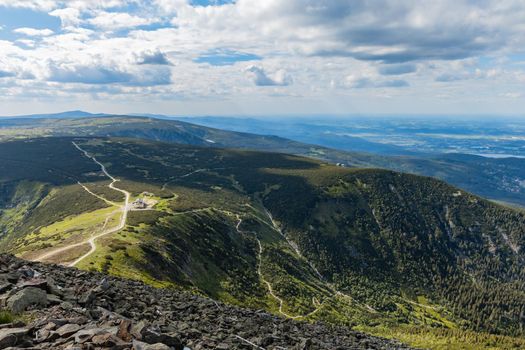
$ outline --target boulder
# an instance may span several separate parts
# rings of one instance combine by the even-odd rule
[[[23,342],[29,331],[28,329],[24,328],[7,328],[3,329],[0,329],[0,349],[4,349],[9,347],[13,347]]]
[[[12,313],[18,314],[26,310],[30,306],[46,307],[48,303],[47,299],[47,295],[45,291],[41,289],[33,287],[27,287],[17,292],[7,300],[7,306]]]

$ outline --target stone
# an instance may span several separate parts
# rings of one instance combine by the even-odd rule
[[[306,339],[302,338],[300,341],[300,343],[296,345],[297,346],[292,349],[296,350],[313,350],[314,348],[311,339]]]
[[[97,346],[104,347],[112,348],[119,347],[123,347],[127,344],[124,342],[119,338],[113,334],[109,333],[102,333],[94,336],[91,340],[92,343]]]
[[[63,289],[58,286],[57,285],[52,277],[48,276],[46,277],[47,287],[47,292],[54,295],[61,297],[65,296],[64,295],[64,293]]]
[[[0,349],[4,349],[9,347],[13,347],[21,343],[23,339],[28,333],[28,329],[24,328],[6,328],[4,329],[0,329]]]
[[[150,344],[162,343],[175,348],[177,350],[182,350],[183,348],[181,340],[175,336],[164,334],[149,329],[144,332],[143,341]]]
[[[8,273],[4,276],[7,281],[12,283],[16,283],[22,276],[23,275],[19,272],[17,271],[13,271]]]
[[[26,310],[30,306],[34,306],[43,307],[47,306],[47,295],[45,291],[41,289],[33,287],[28,287],[19,291],[7,300],[7,306],[12,313],[18,314]]]
[[[167,345],[161,343],[149,344],[140,341],[134,340],[132,344],[133,345],[132,350],[172,350],[172,348]]]
[[[76,269],[24,261],[6,254],[0,254],[0,285],[7,280],[6,274],[19,285],[14,285],[1,295],[11,305],[28,310],[29,325],[19,327],[15,324],[0,325],[0,343],[13,349],[28,348],[35,350],[52,349],[87,350],[111,349],[118,350],[173,350],[240,349],[251,350],[259,346],[266,349],[310,350],[349,349],[388,349],[405,350],[409,348],[398,342],[374,337],[343,327],[283,319],[262,310],[245,309],[221,303],[219,308],[213,300],[175,289],[157,289],[136,281],[132,281]],[[46,299],[46,303],[22,305],[19,299],[34,290]],[[29,308],[35,304],[43,309]]]
[[[136,324],[132,326],[131,331],[132,336],[137,339],[140,340],[143,338],[144,333],[147,329],[148,328],[148,324],[144,321],[141,321]]]
[[[106,333],[105,329],[99,328],[92,328],[88,329],[83,329],[79,331],[75,334],[75,343],[82,344],[89,341],[95,336],[99,334]]]
[[[78,302],[82,305],[88,305],[92,304],[95,299],[96,299],[96,295],[94,291],[92,289],[82,295]]]
[[[40,278],[33,278],[28,280],[21,282],[23,283],[18,284],[18,287],[22,288],[33,287],[45,290],[47,290],[47,283],[46,279]]]
[[[172,350],[172,347],[169,346],[161,343],[157,343],[153,344],[150,344],[146,346],[145,350]]]
[[[130,320],[123,319],[125,320],[122,320],[119,326],[119,328],[117,332],[117,336],[123,340],[127,342],[131,341],[132,340],[132,336],[130,332],[132,324]]]
[[[0,294],[2,294],[8,291],[12,288],[13,288],[13,284],[8,282],[4,282],[0,284]]]
[[[59,296],[52,294],[47,294],[47,300],[50,305],[57,305],[62,303],[62,301]]]
[[[22,274],[21,275],[27,278],[39,277],[41,274],[37,272],[33,269],[30,267],[26,265],[25,265],[18,269],[18,272]]]
[[[56,332],[62,337],[68,337],[74,334],[80,330],[80,326],[76,324],[66,324],[57,329]]]

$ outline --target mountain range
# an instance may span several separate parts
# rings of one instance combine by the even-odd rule
[[[370,167],[379,159],[405,159],[339,151],[275,137],[224,131],[176,121],[137,117],[100,116],[94,117],[47,119],[8,119],[0,121],[0,250],[31,260],[60,264],[141,281],[156,287],[188,290],[229,304],[265,310],[288,319],[311,322],[322,321],[404,341],[417,347],[471,349],[522,348],[525,308],[523,247],[525,243],[525,214],[521,210],[501,205],[435,178]],[[469,156],[457,156],[455,171],[467,168]],[[334,165],[335,157],[347,157],[346,166]]]
[[[10,118],[0,119],[0,141],[24,137],[47,136],[107,136],[128,137],[209,147],[220,147],[286,153],[315,158],[350,167],[379,168],[434,177],[489,199],[520,206],[525,205],[525,190],[523,174],[525,173],[525,159],[512,157],[508,158],[489,158],[468,154],[424,154],[416,151],[401,155],[389,155],[389,151],[381,154],[371,152],[378,149],[363,140],[361,150],[366,149],[370,152],[341,150],[317,145],[313,142],[305,143],[271,135],[261,135],[217,129],[171,119],[162,119],[151,117],[125,116],[110,116],[102,114],[90,115],[86,112],[74,111],[53,115],[48,115],[44,118]]]

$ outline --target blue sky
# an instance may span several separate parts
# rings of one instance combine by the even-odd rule
[[[158,113],[178,115],[268,115],[422,114],[522,115],[525,95],[525,37],[524,32],[525,2],[517,0],[444,0],[437,2],[421,0],[392,1],[338,0],[236,0],[75,0],[0,0],[0,115],[53,112],[69,109],[82,109],[95,112],[136,113]]]

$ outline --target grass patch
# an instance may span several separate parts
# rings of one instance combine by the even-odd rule
[[[5,324],[12,323],[15,318],[13,314],[10,312],[6,310],[2,310],[1,312],[0,310],[0,324]]]

